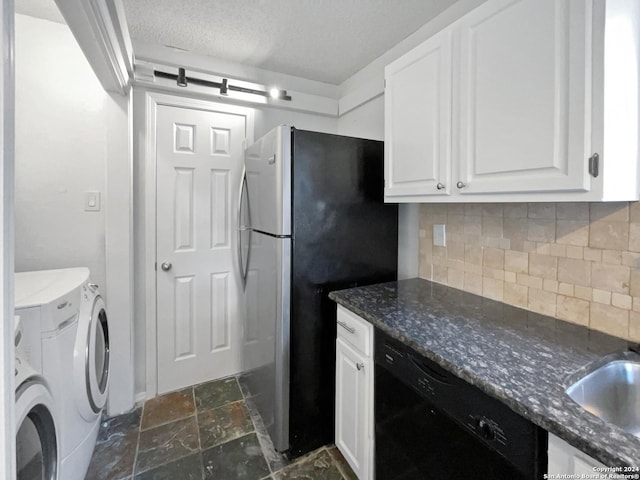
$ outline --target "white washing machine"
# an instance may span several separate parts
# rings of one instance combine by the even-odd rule
[[[58,476],[60,459],[59,454],[59,437],[53,397],[45,380],[28,363],[22,347],[23,339],[23,332],[19,321],[16,322],[15,339],[16,354],[15,363],[16,464],[17,468],[17,480],[57,480]]]
[[[109,357],[108,326],[104,304],[96,286],[90,282],[89,272],[87,268],[66,269],[17,273],[16,278],[16,314],[21,315],[23,325],[31,321],[40,325],[38,335],[25,335],[25,350],[30,361],[50,385],[60,421],[60,480],[79,480],[84,479],[93,451],[99,427],[101,412],[105,405],[108,385]]]
[[[62,460],[63,480],[84,479],[94,448],[100,424],[102,412],[106,405],[109,380],[110,351],[108,322],[105,304],[97,286],[89,281],[81,286],[81,302],[78,323],[78,328],[73,351],[73,375],[64,375],[65,387],[69,392],[73,392],[74,402],[69,402],[65,410],[64,425],[67,429],[66,435],[72,445],[76,446],[73,452]]]

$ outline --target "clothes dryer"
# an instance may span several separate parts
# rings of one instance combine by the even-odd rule
[[[73,393],[73,401],[65,405],[64,414],[65,437],[75,449],[63,458],[61,467],[65,480],[83,479],[93,452],[100,425],[101,415],[107,400],[109,377],[110,354],[109,331],[105,304],[97,286],[89,280],[81,286],[81,302],[78,321],[77,333],[73,350],[73,375],[65,377],[65,389]]]
[[[15,363],[15,415],[17,480],[29,480],[33,479],[52,480],[57,480],[59,471],[59,438],[54,401],[46,381],[27,363],[22,346],[23,337],[23,330],[18,320],[16,324],[15,339],[16,354]],[[33,327],[32,323],[27,328]]]
[[[60,420],[60,479],[65,480],[83,480],[93,452],[99,427],[101,411],[106,401],[108,378],[108,329],[104,313],[104,326],[101,326],[99,310],[97,315],[93,315],[93,304],[101,304],[104,311],[104,303],[96,298],[97,286],[90,283],[90,271],[86,268],[66,269],[20,273],[16,274],[16,313],[21,314],[25,323],[31,322],[39,325],[38,335],[25,336],[25,349],[38,370],[50,385]]]

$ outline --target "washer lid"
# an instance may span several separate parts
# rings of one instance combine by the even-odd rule
[[[20,272],[15,274],[15,295],[14,297],[16,309],[41,306],[49,303],[72,291],[88,281],[90,273],[89,269],[85,267],[73,268],[27,272]]]

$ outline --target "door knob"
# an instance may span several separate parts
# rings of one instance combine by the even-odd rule
[[[466,185],[464,182],[460,181],[458,181],[456,185],[458,189],[461,189],[467,186]]]
[[[356,363],[357,370],[360,371],[364,369],[364,363]]]
[[[442,183],[438,183],[436,187],[439,190],[441,190],[445,188],[445,185]]]
[[[172,266],[173,265],[169,262],[164,262],[161,264],[161,268],[163,271],[167,271],[171,270]]]

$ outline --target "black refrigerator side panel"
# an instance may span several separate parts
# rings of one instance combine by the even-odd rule
[[[327,298],[330,291],[353,286],[397,280],[397,254],[398,224],[397,205],[383,203],[384,180],[383,142],[304,131],[294,129],[292,137],[293,174],[292,271],[292,304],[290,334],[290,455],[297,456],[334,441],[336,304]]]

